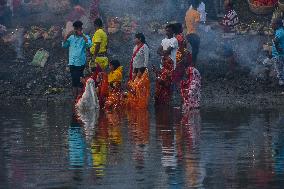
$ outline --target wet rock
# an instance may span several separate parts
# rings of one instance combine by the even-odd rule
[[[26,88],[29,89],[31,88],[32,84],[33,83],[27,83]]]

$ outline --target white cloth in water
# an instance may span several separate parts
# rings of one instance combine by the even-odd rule
[[[92,141],[93,137],[95,133],[94,134],[94,129],[98,122],[99,114],[99,109],[93,109],[91,110],[86,111],[82,110],[77,110],[77,114],[80,120],[82,121],[85,134],[87,142]]]
[[[80,112],[84,111],[88,111],[96,109],[99,109],[99,102],[95,89],[96,89],[94,80],[91,78],[89,78],[86,82],[85,90],[82,96],[78,101],[75,106],[77,111],[81,111]]]

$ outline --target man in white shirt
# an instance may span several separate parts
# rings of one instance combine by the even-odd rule
[[[178,42],[176,38],[174,37],[175,25],[173,24],[168,24],[165,29],[167,37],[166,38],[162,40],[161,46],[159,48],[157,53],[162,57],[167,55],[173,60],[174,66],[174,70],[176,67],[176,57],[178,46]],[[161,66],[162,68],[162,65]]]

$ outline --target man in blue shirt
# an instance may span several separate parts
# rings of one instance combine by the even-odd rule
[[[73,93],[75,100],[80,93],[81,93],[83,86],[84,85],[80,82],[80,78],[83,77],[83,73],[85,68],[86,62],[86,49],[91,47],[92,43],[90,37],[86,35],[82,32],[82,28],[83,24],[81,21],[75,21],[73,24],[74,30],[64,37],[64,42],[63,40],[62,46],[65,48],[69,48],[69,63],[68,63],[70,70],[72,81]]]
[[[272,28],[273,28],[275,32],[275,36],[273,40],[272,53],[273,60],[275,64],[275,68],[277,73],[277,76],[279,80],[279,84],[280,86],[284,85],[284,69],[283,71],[284,65],[284,31],[282,19],[273,19],[272,24]]]

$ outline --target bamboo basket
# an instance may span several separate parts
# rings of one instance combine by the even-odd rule
[[[278,2],[278,6],[281,11],[283,12],[284,10],[284,1],[282,2],[279,0]]]
[[[252,0],[247,0],[249,5],[250,10],[254,13],[257,14],[262,15],[269,14],[273,12],[275,6],[257,6],[252,3]]]

